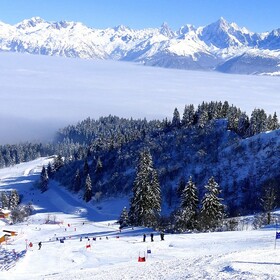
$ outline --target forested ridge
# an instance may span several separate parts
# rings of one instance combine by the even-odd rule
[[[196,108],[192,105],[186,105],[182,114],[175,108],[171,119],[149,121],[145,119],[127,119],[114,116],[102,117],[97,120],[88,118],[75,125],[71,125],[59,130],[53,143],[45,144],[21,144],[0,146],[0,163],[2,167],[33,159],[37,157],[55,154],[59,155],[64,161],[56,167],[49,171],[49,175],[71,191],[79,194],[89,201],[91,197],[96,200],[110,196],[131,196],[137,175],[137,168],[142,151],[149,151],[153,165],[158,175],[158,180],[161,191],[162,208],[172,211],[179,205],[183,190],[191,176],[198,190],[198,200],[202,200],[205,194],[205,187],[211,178],[220,186],[222,199],[225,206],[225,210],[229,216],[238,215],[260,210],[265,192],[268,188],[276,191],[275,205],[280,206],[280,198],[278,194],[280,172],[279,168],[280,158],[279,122],[276,113],[268,115],[261,109],[255,109],[249,116],[238,108],[225,102],[204,102]],[[91,186],[90,192],[85,195],[85,188]]]

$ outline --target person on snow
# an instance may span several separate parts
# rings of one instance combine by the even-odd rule
[[[146,240],[146,234],[143,234],[143,242],[147,241]]]
[[[154,239],[154,234],[152,233],[150,234],[151,240],[152,243],[154,241],[153,237]]]
[[[42,244],[41,242],[40,242],[38,243],[39,249],[40,251]]]
[[[164,241],[164,233],[162,232],[160,233],[161,241]]]

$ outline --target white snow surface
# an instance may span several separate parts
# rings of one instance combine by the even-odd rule
[[[0,127],[1,133],[0,144],[15,143],[28,140],[40,140],[50,139],[56,130],[69,124],[74,124],[88,117],[97,119],[102,116],[115,115],[122,117],[157,119],[171,118],[175,107],[182,113],[185,104],[192,104],[196,106],[204,101],[228,101],[250,114],[254,108],[262,108],[268,113],[279,113],[280,97],[279,93],[280,81],[278,77],[233,75],[209,72],[187,71],[183,70],[148,67],[133,63],[114,61],[88,60],[0,52],[0,80],[1,88],[0,95],[1,99],[0,106]]]
[[[51,158],[41,158],[30,162],[24,163],[0,170],[0,190],[17,189],[23,196],[23,202],[33,201],[36,211],[25,223],[14,225],[6,225],[0,222],[0,230],[15,230],[19,233],[0,248],[0,279],[18,280],[25,279],[66,280],[79,279],[120,279],[215,279],[280,279],[280,241],[275,245],[275,228],[265,228],[258,230],[247,230],[232,232],[175,234],[165,234],[165,241],[160,241],[159,234],[155,232],[154,242],[150,242],[149,233],[153,230],[144,228],[128,228],[119,233],[118,226],[114,223],[123,206],[127,206],[127,201],[120,199],[86,204],[52,181],[49,191],[42,194],[34,187],[34,182],[38,179],[41,168],[49,162]],[[47,218],[61,223],[46,224]],[[138,256],[147,258],[145,262],[138,262]],[[143,232],[147,234],[146,242],[141,241]],[[30,242],[34,243],[32,248],[28,246],[27,252],[23,251]],[[38,241],[42,241],[42,249],[38,250]],[[64,243],[59,242],[61,238],[65,238]],[[152,250],[149,255],[146,250]],[[90,244],[90,248],[85,247]]]

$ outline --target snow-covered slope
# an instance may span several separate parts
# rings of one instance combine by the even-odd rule
[[[280,241],[275,242],[275,227],[252,231],[248,223],[249,218],[244,219],[243,226],[240,231],[232,232],[203,233],[191,234],[165,234],[165,241],[160,241],[159,233],[155,231],[154,242],[150,242],[149,233],[153,230],[142,228],[127,228],[119,232],[118,225],[114,223],[120,212],[121,207],[127,206],[127,201],[119,200],[104,202],[98,205],[86,204],[64,190],[53,182],[48,191],[42,194],[34,188],[34,182],[38,179],[42,165],[46,165],[51,159],[47,158],[41,158],[36,160],[0,170],[0,190],[17,189],[23,196],[24,203],[32,199],[36,210],[27,222],[16,225],[8,225],[0,224],[0,230],[12,230],[17,231],[18,235],[9,239],[0,249],[0,279],[20,280],[25,279],[31,280],[90,279],[128,279],[162,279],[166,280],[177,279],[279,279],[280,271],[279,263],[280,251]],[[138,256],[147,258],[145,262],[138,262]],[[146,242],[142,242],[143,232],[148,235]],[[41,240],[42,248],[38,251],[38,244]],[[54,223],[46,223],[47,219]],[[30,242],[34,245],[29,247]]]
[[[227,60],[238,57],[249,50],[257,48],[260,56],[266,56],[265,51],[269,49],[278,65],[272,68],[269,61],[263,60],[264,71],[259,71],[258,62],[252,58],[247,58],[246,66],[232,72],[251,74],[256,73],[275,73],[279,72],[280,53],[279,49],[280,43],[279,29],[269,33],[261,34],[251,32],[244,28],[240,28],[236,23],[229,23],[223,18],[206,26],[196,28],[191,25],[182,26],[178,31],[172,31],[166,22],[161,27],[139,30],[134,30],[122,25],[113,28],[101,29],[90,28],[79,22],[49,22],[37,17],[25,20],[13,26],[0,22],[0,51],[24,52],[35,54],[39,54],[92,59],[107,59],[135,61],[151,65],[187,69],[198,69],[211,70]],[[218,67],[219,71],[223,71],[223,67]],[[226,72],[230,71],[229,67]],[[258,69],[254,69],[255,65]]]

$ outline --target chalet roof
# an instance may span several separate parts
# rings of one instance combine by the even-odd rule
[[[0,209],[0,213],[5,214],[9,214],[12,212],[10,210],[4,209]]]

